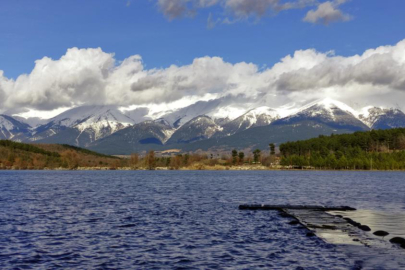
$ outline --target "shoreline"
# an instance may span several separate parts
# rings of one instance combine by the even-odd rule
[[[405,172],[405,170],[350,170],[346,169],[342,170],[322,169],[306,169],[276,168],[261,166],[237,166],[233,167],[231,166],[227,167],[223,166],[208,166],[203,168],[187,167],[177,169],[166,167],[157,167],[152,169],[144,168],[119,167],[115,168],[105,167],[80,167],[72,169],[60,167],[58,168],[44,168],[40,169],[36,168],[26,168],[22,169],[18,168],[0,168],[0,172],[3,171],[315,171],[322,172],[320,171],[339,172]]]

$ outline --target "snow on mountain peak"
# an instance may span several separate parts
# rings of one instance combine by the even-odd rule
[[[0,115],[0,139],[16,139],[14,138],[17,134],[24,133],[29,133],[30,126],[27,124],[19,121],[10,116],[4,115]]]
[[[329,110],[331,110],[335,108],[337,108],[343,111],[348,112],[354,115],[355,116],[359,115],[358,114],[355,110],[346,104],[342,102],[333,99],[327,98],[313,102],[308,104],[303,108],[309,108],[315,106],[319,106]]]
[[[308,104],[298,109],[298,113],[306,113],[310,112],[311,116],[324,115],[325,111],[334,121],[335,117],[335,110],[338,109],[345,112],[350,114],[357,118],[358,118],[358,112],[346,104],[339,101],[328,98],[318,100]]]
[[[14,126],[7,118],[2,115],[0,115],[0,128],[5,130],[10,131],[15,128],[14,127]]]
[[[123,113],[115,106],[105,106],[101,105],[99,106],[96,105],[92,106],[83,106],[70,109],[60,114],[53,118],[46,124],[38,127],[35,134],[39,134],[45,131],[45,135],[40,135],[37,139],[44,139],[42,138],[55,135],[61,127],[65,127],[74,128],[80,131],[80,135],[84,132],[91,134],[91,140],[97,140],[113,133],[128,126],[135,124],[135,121]]]
[[[272,108],[271,108],[267,106],[262,106],[257,108],[249,110],[246,114],[253,114],[257,116],[264,114],[269,116],[276,117],[278,116],[278,112]]]
[[[80,106],[82,107],[77,107],[64,112],[50,120],[64,126],[70,127],[74,127],[79,124],[83,127],[91,125],[92,123],[107,122],[111,122],[120,123],[124,125],[130,125],[134,124],[134,120],[133,120],[119,111],[115,106]]]
[[[256,125],[259,122],[263,122],[258,124],[260,125],[264,125],[269,124],[274,120],[279,118],[279,115],[277,111],[271,108],[266,106],[262,106],[248,111],[244,114],[236,119],[235,118],[235,122],[239,120],[239,127],[243,126],[241,125],[246,125],[245,128],[246,129]]]
[[[380,117],[386,113],[386,109],[379,107],[368,106],[363,108],[362,108],[359,113],[359,119],[369,127],[371,128],[374,124]]]
[[[388,108],[368,106],[363,108],[360,112],[359,119],[365,123],[368,127],[373,128],[380,128],[388,126],[395,127],[401,127],[404,120],[404,114],[401,110],[393,108],[387,109]]]

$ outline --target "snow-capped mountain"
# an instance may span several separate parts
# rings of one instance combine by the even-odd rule
[[[199,116],[191,120],[176,130],[168,141],[167,143],[169,144],[184,143],[188,143],[197,141],[211,138],[215,133],[222,131],[222,128],[218,125],[217,125],[213,119],[209,117],[204,115],[205,116]]]
[[[27,124],[32,128],[35,128],[41,125],[47,124],[46,123],[50,120],[39,118],[40,117],[35,117],[25,118],[20,116],[12,115],[12,117],[20,122]]]
[[[268,125],[279,118],[279,115],[277,111],[267,106],[263,106],[258,108],[252,109],[248,111],[244,114],[229,122],[222,125],[223,131],[218,136],[222,136],[220,137],[232,135],[238,132],[240,132],[253,127],[263,126]]]
[[[41,143],[54,143],[69,144],[88,148],[108,154],[129,153],[153,149],[157,150],[170,148],[199,149],[212,147],[233,146],[265,145],[270,138],[272,143],[280,143],[287,140],[295,140],[299,138],[308,138],[319,135],[327,135],[331,133],[348,133],[361,130],[382,129],[405,127],[405,114],[398,109],[387,109],[370,106],[358,111],[343,103],[332,99],[324,99],[315,101],[297,109],[291,104],[277,108],[265,106],[253,107],[246,111],[227,100],[220,100],[201,101],[186,107],[171,112],[151,115],[148,108],[140,108],[130,111],[122,111],[114,106],[84,106],[71,109],[49,120],[46,124],[33,128],[29,125],[10,116],[0,115],[0,139],[10,139],[20,141],[33,141]]]
[[[199,101],[193,104],[183,108],[163,114],[158,114],[156,118],[162,118],[169,122],[173,127],[178,128],[193,119],[199,116],[205,115],[211,117],[217,124],[222,125],[238,117],[246,112],[241,105],[234,104],[228,99],[224,99],[220,98],[206,101]]]
[[[221,103],[221,100],[212,100],[208,101],[200,101],[195,103],[191,105],[169,113],[162,116],[160,118],[164,119],[171,125],[176,128],[178,128],[193,119],[199,116],[203,115],[207,115],[217,110]]]
[[[59,133],[59,137],[63,137],[62,132],[69,132],[65,135],[73,136],[73,132],[75,136],[76,145],[83,146],[97,140],[112,134],[113,133],[124,128],[135,124],[135,121],[123,113],[114,106],[83,106],[68,110],[53,118],[46,124],[38,127],[34,129],[34,133],[31,139],[33,141],[42,141]]]
[[[405,114],[398,109],[387,109],[376,107],[365,107],[359,117],[359,119],[363,121],[366,124],[372,129],[385,129],[405,127]]]
[[[14,118],[10,116],[4,115],[0,115],[0,139],[5,139],[18,141],[22,141],[26,139],[26,138],[30,136],[30,126],[27,124],[17,120]]]
[[[371,129],[374,124],[380,117],[381,116],[385,114],[386,109],[378,107],[369,106],[362,109],[359,115],[359,119],[364,123]]]
[[[313,121],[328,125],[335,128],[342,128],[352,130],[369,130],[368,126],[359,120],[357,112],[353,109],[347,105],[341,102],[331,99],[327,98],[322,100],[313,102],[299,109],[298,109],[296,113],[274,122],[274,124],[288,124],[301,122],[306,121]]]
[[[128,127],[116,132],[111,135],[92,143],[89,148],[96,151],[108,154],[129,154],[151,149],[158,149],[163,146],[172,135],[174,133],[175,129],[170,126],[166,121],[158,120],[154,121],[145,121]]]

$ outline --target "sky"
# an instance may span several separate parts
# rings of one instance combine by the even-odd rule
[[[277,106],[326,96],[353,103],[401,107],[405,88],[405,23],[404,0],[288,0],[59,0],[5,0],[0,3],[0,111],[14,113],[29,111],[57,112],[68,107],[91,104],[109,104],[126,106],[155,108],[164,104],[172,108],[186,106],[193,102],[215,98],[234,97],[241,104],[252,104],[259,100],[269,106]]]

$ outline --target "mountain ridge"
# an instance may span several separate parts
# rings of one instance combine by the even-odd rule
[[[131,114],[137,119],[130,118],[131,113],[125,113],[116,106],[83,106],[74,108],[52,118],[45,124],[36,127],[32,127],[10,116],[0,115],[0,138],[39,143],[54,143],[67,144],[94,149],[99,147],[105,150],[109,146],[104,144],[114,145],[118,148],[136,150],[137,148],[145,150],[152,149],[164,149],[175,146],[184,149],[195,148],[195,144],[206,145],[214,141],[223,142],[235,140],[233,136],[249,130],[262,130],[255,128],[271,126],[268,132],[283,132],[288,129],[292,132],[299,129],[315,136],[318,130],[319,135],[328,135],[327,132],[351,132],[375,129],[386,129],[400,127],[405,127],[405,114],[399,109],[387,109],[369,106],[357,111],[344,103],[328,98],[312,102],[295,109],[291,109],[287,115],[279,109],[266,106],[253,107],[241,114],[237,109],[232,118],[215,116],[217,110],[222,110],[222,105],[228,108],[229,104],[218,101],[201,101],[172,113],[168,115],[162,115],[158,118],[154,119],[147,115],[148,109],[138,108],[136,113]],[[313,131],[309,131],[308,123],[312,123]],[[296,138],[292,135],[284,138],[286,140]],[[246,145],[241,140],[240,145]]]

